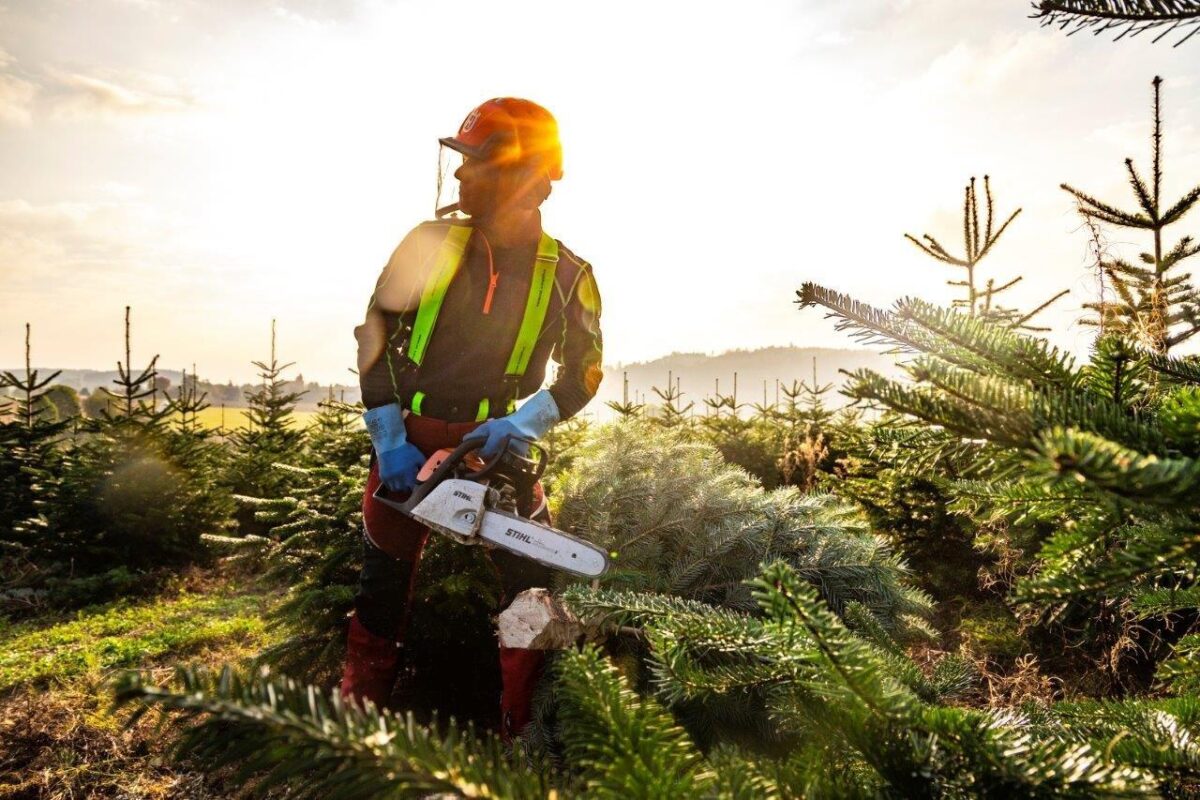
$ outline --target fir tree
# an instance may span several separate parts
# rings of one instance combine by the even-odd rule
[[[1031,319],[1068,292],[1062,291],[1028,313],[1001,306],[996,299],[1023,279],[1019,276],[997,285],[995,278],[988,278],[983,286],[979,286],[978,265],[989,253],[1009,226],[1022,211],[1018,207],[998,228],[994,228],[994,209],[989,176],[985,175],[983,180],[985,200],[985,223],[981,230],[975,177],[971,178],[964,191],[963,222],[964,256],[955,256],[948,252],[938,240],[929,234],[924,234],[921,240],[907,233],[905,237],[929,256],[950,266],[962,268],[965,274],[962,279],[946,281],[949,286],[962,288],[965,296],[953,300],[952,307],[986,320],[1025,330],[1047,330],[1028,326]]]
[[[318,404],[318,413],[313,419],[307,430],[304,461],[311,467],[334,467],[346,469],[361,462],[370,453],[370,441],[361,419],[364,409],[361,403],[349,404],[334,398],[332,385],[328,397]]]
[[[886,628],[899,631],[924,631],[928,599],[908,586],[908,569],[886,543],[866,530],[854,510],[826,495],[802,495],[793,488],[765,491],[741,469],[726,464],[716,448],[646,422],[624,422],[599,430],[564,479],[556,524],[605,547],[612,554],[613,568],[601,581],[606,585],[655,591],[740,608],[753,606],[745,583],[761,561],[784,558],[818,586],[831,605],[841,612],[850,601],[864,605]]]
[[[1138,255],[1144,266],[1138,266],[1120,258],[1101,258],[1102,280],[1107,279],[1118,299],[1084,304],[1097,315],[1090,323],[1099,327],[1101,334],[1114,333],[1135,338],[1152,352],[1163,354],[1200,331],[1200,294],[1191,282],[1190,275],[1178,269],[1184,261],[1200,252],[1200,245],[1190,236],[1183,236],[1172,248],[1163,240],[1166,229],[1180,220],[1200,199],[1200,185],[1193,189],[1169,207],[1164,207],[1161,200],[1162,158],[1161,77],[1153,80],[1154,89],[1151,180],[1149,186],[1128,157],[1125,162],[1130,182],[1139,205],[1139,211],[1123,211],[1067,184],[1061,186],[1077,200],[1079,212],[1090,220],[1148,232],[1152,235],[1152,248]]]
[[[25,327],[25,370],[22,376],[9,372],[0,373],[0,389],[8,388],[17,393],[14,400],[5,395],[0,395],[5,404],[0,410],[0,539],[6,544],[16,546],[13,536],[13,525],[33,512],[36,475],[50,472],[57,459],[56,443],[72,423],[71,419],[57,419],[52,404],[45,401],[51,383],[60,373],[56,372],[42,378],[31,366],[31,326],[27,323]]]
[[[1018,798],[1123,796],[1186,791],[1197,775],[1194,738],[1200,731],[1195,702],[1067,704],[1027,714],[981,712],[946,704],[969,679],[961,661],[948,657],[927,675],[879,630],[852,631],[818,599],[817,591],[785,564],[772,564],[752,582],[755,613],[741,614],[695,602],[655,595],[574,588],[566,597],[573,610],[610,637],[634,638],[645,644],[641,654],[619,666],[593,646],[560,654],[552,674],[556,700],[555,736],[564,762],[506,760],[493,737],[476,738],[451,723],[442,735],[386,712],[345,708],[338,699],[287,680],[181,672],[176,689],[159,689],[131,676],[118,689],[118,701],[177,710],[193,721],[179,743],[182,753],[263,776],[255,791],[285,787],[291,795],[347,798],[421,796],[435,790],[456,796],[707,798],[814,797],[947,797]],[[697,726],[700,716],[714,722],[732,704],[748,707],[764,727],[756,737],[723,725]],[[636,673],[652,674],[653,684],[643,685]]]
[[[1074,617],[1093,646],[1137,646],[1114,656],[1114,663],[1124,664],[1112,678],[1120,683],[1163,658],[1187,629],[1161,613],[1151,620],[1133,608],[1143,594],[1193,586],[1200,543],[1194,532],[1200,516],[1194,493],[1200,456],[1193,431],[1200,416],[1200,394],[1194,362],[1149,353],[1115,336],[1099,340],[1090,363],[1083,368],[1043,341],[914,300],[902,300],[892,312],[880,311],[809,283],[800,293],[803,305],[823,305],[845,329],[923,354],[906,367],[915,384],[900,383],[864,369],[854,374],[846,392],[937,428],[926,443],[938,455],[952,451],[973,466],[949,487],[959,512],[1011,520],[1040,532],[1036,573],[1017,585],[1017,599],[1057,607],[1060,621]],[[1184,593],[1176,610],[1194,619],[1194,597]]]
[[[135,370],[131,364],[131,320],[128,306],[125,315],[125,359],[118,362],[119,405],[90,422],[71,448],[52,467],[35,472],[34,512],[16,526],[20,535],[38,541],[38,557],[80,577],[119,569],[152,569],[181,564],[203,557],[199,535],[221,530],[228,512],[229,496],[215,490],[218,472],[194,433],[172,432],[169,419],[175,413],[171,402],[159,407],[155,383],[157,355],[143,369]]]
[[[275,464],[274,469],[287,472],[292,490],[284,497],[253,500],[242,498],[254,510],[255,520],[267,530],[267,537],[250,536],[243,538],[207,537],[208,541],[257,572],[264,570],[268,581],[284,588],[288,599],[270,613],[269,625],[280,633],[283,640],[262,655],[265,660],[290,674],[314,682],[330,682],[342,661],[346,618],[352,608],[361,564],[362,534],[362,496],[368,472],[364,463],[347,466],[296,467]]]
[[[271,467],[277,463],[294,464],[301,460],[305,432],[295,426],[294,413],[297,401],[302,397],[303,392],[288,392],[282,373],[294,364],[277,361],[275,323],[272,320],[270,361],[255,361],[261,383],[257,389],[246,393],[248,426],[235,430],[230,438],[236,455],[230,473],[230,482],[235,492],[248,497],[271,498],[279,496],[286,488],[286,474]],[[242,516],[239,521],[249,534],[262,532]]]
[[[653,385],[652,390],[662,402],[656,407],[653,419],[660,425],[671,428],[689,425],[690,414],[694,406],[694,402],[690,401],[683,406],[683,394],[680,387],[679,379],[674,377],[669,370],[666,390]]]
[[[614,401],[607,401],[606,405],[611,409],[617,413],[619,417],[624,418],[636,417],[640,415],[644,409],[644,404],[639,403],[630,399],[629,394],[629,384],[627,372],[623,372],[622,399],[620,402]]]

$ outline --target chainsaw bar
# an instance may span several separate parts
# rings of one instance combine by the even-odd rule
[[[558,530],[506,512],[498,511],[485,511],[478,532],[479,537],[485,541],[550,567],[588,577],[599,577],[608,569],[607,553],[594,545]]]
[[[507,511],[487,507],[495,493],[479,480],[493,465],[462,478],[450,477],[452,471],[473,444],[467,441],[443,460],[403,503],[387,497],[386,485],[380,485],[374,495],[377,500],[398,510],[462,544],[475,545],[486,543],[504,549],[552,568],[591,578],[604,574],[608,567],[607,552],[593,544],[561,531]]]

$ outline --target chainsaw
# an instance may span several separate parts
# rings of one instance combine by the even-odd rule
[[[516,453],[505,444],[500,454],[486,463],[472,454],[485,440],[479,437],[466,439],[455,449],[440,450],[431,456],[418,475],[418,482],[407,499],[400,501],[389,497],[387,487],[381,484],[374,494],[375,498],[462,544],[496,546],[556,569],[591,578],[604,574],[608,567],[607,553],[595,545],[549,526],[521,516],[517,509],[531,505],[533,488],[544,471],[547,459],[545,451],[532,442],[520,441],[532,446],[538,457],[532,458]]]

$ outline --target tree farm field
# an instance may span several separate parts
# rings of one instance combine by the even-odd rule
[[[230,431],[240,428],[249,428],[250,424],[247,415],[248,407],[216,407],[210,406],[196,412],[196,421],[205,428],[216,431]],[[306,428],[313,423],[320,412],[315,411],[295,410],[293,414],[293,424],[300,428]]]
[[[1200,798],[1200,286],[1188,268],[1200,261],[1200,0],[1001,0],[847,3],[612,4],[576,18],[576,4],[380,2],[0,3],[0,154],[0,256],[0,364],[0,415],[0,800],[348,800],[453,798],[655,800]],[[544,91],[564,126],[531,99],[486,99],[450,138],[431,133],[468,92]],[[446,158],[473,130],[478,138],[447,173]],[[257,357],[249,331],[271,322]]]

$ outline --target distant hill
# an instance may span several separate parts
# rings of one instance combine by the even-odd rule
[[[622,400],[623,375],[628,376],[630,400],[657,400],[651,387],[667,387],[669,375],[678,379],[686,401],[695,401],[699,412],[704,397],[714,395],[718,382],[721,394],[732,393],[736,373],[739,400],[748,403],[763,403],[765,381],[767,403],[775,401],[776,381],[788,385],[794,380],[812,381],[814,357],[818,382],[841,385],[844,379],[839,370],[872,369],[890,377],[901,374],[893,358],[867,349],[843,349],[780,346],[748,350],[736,350],[714,355],[698,353],[674,353],[650,361],[606,365],[604,379],[597,397],[588,407],[588,414],[604,420],[612,415],[605,402]],[[64,369],[56,381],[82,391],[102,386],[112,389],[117,372],[110,370]],[[243,391],[253,388],[250,384],[238,386],[228,382],[221,384],[201,378],[200,389],[209,393],[209,400],[215,407],[223,403],[230,407],[243,405]],[[286,387],[291,391],[307,390],[300,408],[314,409],[317,402],[329,395],[329,387],[304,382],[301,375]],[[335,386],[334,395],[354,403],[359,397],[358,386]],[[175,390],[182,378],[179,370],[161,370],[159,375],[171,380],[170,389]],[[828,397],[836,405],[845,399],[832,393]],[[55,370],[38,368],[44,376]]]
[[[715,394],[719,382],[720,394],[727,395],[732,392],[736,373],[739,402],[763,403],[765,382],[767,404],[775,401],[776,383],[789,384],[794,380],[812,381],[814,362],[816,358],[816,379],[820,384],[831,383],[839,387],[846,377],[838,371],[870,368],[890,377],[901,374],[894,357],[864,349],[809,348],[793,346],[780,346],[748,350],[736,350],[714,355],[698,353],[675,353],[650,361],[605,366],[605,377],[597,397],[588,407],[588,411],[603,419],[612,413],[603,404],[608,401],[622,401],[624,375],[629,381],[630,400],[657,401],[651,387],[667,388],[668,374],[677,379],[685,402],[696,401],[698,412],[702,407],[702,398]],[[833,405],[844,402],[845,398],[831,392],[829,396]]]
[[[70,386],[80,392],[90,392],[101,386],[113,392],[119,391],[113,381],[120,377],[115,370],[63,369],[54,382]],[[230,407],[244,406],[245,392],[258,388],[253,384],[236,385],[231,382],[217,383],[201,378],[198,385],[199,391],[207,393],[208,402],[217,407],[224,404]],[[284,385],[285,391],[305,392],[297,407],[303,410],[315,410],[318,403],[330,396],[330,387],[312,382],[305,382],[301,374]],[[182,380],[182,373],[178,370],[165,369],[157,371],[158,377],[169,379],[168,392],[174,397]],[[359,390],[357,386],[334,385],[333,396],[351,403],[359,400]],[[57,369],[36,367],[41,377],[51,375]],[[25,371],[21,368],[13,371],[20,375]]]

